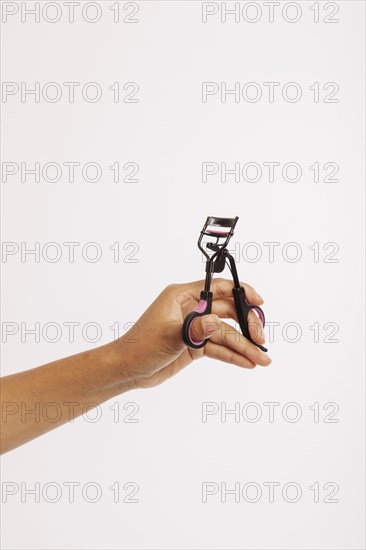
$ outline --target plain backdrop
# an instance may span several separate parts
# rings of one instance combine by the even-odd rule
[[[85,22],[77,8],[74,23],[68,23],[65,3],[58,2],[63,15],[57,23],[21,21],[20,11],[2,24],[2,80],[30,87],[56,81],[64,92],[56,103],[15,94],[2,101],[2,161],[31,168],[36,163],[96,163],[103,169],[99,182],[86,181],[78,168],[74,182],[69,182],[66,169],[57,183],[28,176],[22,183],[20,171],[2,184],[2,241],[18,252],[2,258],[2,375],[12,374],[113,340],[111,326],[132,324],[167,284],[202,279],[205,267],[195,242],[207,216],[240,216],[232,245],[241,279],[253,285],[263,295],[268,322],[277,323],[273,342],[268,343],[272,366],[248,371],[204,358],[158,388],[131,392],[108,402],[99,411],[99,422],[80,418],[2,457],[2,546],[8,549],[364,549],[363,467],[364,461],[363,287],[364,123],[364,2],[317,3],[321,20],[315,24],[313,2],[298,2],[303,12],[297,23],[285,22],[282,2],[272,24],[264,2],[256,2],[264,13],[257,23],[229,18],[221,23],[220,11],[203,23],[201,1],[138,2],[137,23],[113,22],[112,2],[100,2],[103,16],[96,24]],[[235,164],[258,163],[264,171],[258,182],[237,181],[230,175],[221,183],[219,174],[202,181],[203,162]],[[258,102],[223,100],[218,92],[202,102],[203,82],[226,83],[228,89],[254,81],[264,93]],[[298,182],[286,182],[279,171],[270,183],[264,162],[297,163],[303,171]],[[138,84],[137,103],[114,102],[110,87],[118,81],[125,97],[125,83]],[[138,164],[137,182],[114,182],[110,167],[118,161],[124,178],[126,162]],[[104,94],[96,104],[83,100],[80,90],[89,82],[97,82]],[[284,101],[281,91],[288,82],[296,82],[303,92],[300,101]],[[282,489],[290,481],[301,488],[301,499],[292,503],[283,498]],[[98,262],[87,261],[80,252],[87,243],[96,243],[102,255]],[[231,489],[252,484],[248,499],[230,494],[222,503],[224,488]],[[302,412],[298,422],[287,421],[282,412],[293,401]],[[64,82],[78,82],[74,104],[67,101]],[[322,89],[329,81],[338,84],[337,102],[323,102],[333,88]],[[209,401],[219,412],[202,421],[202,406]],[[202,502],[202,486],[207,481],[218,491]],[[322,181],[332,170],[324,164],[335,163],[339,169],[334,182]],[[278,82],[273,103],[269,101],[265,82]],[[74,262],[68,261],[67,242],[78,243]],[[285,258],[295,252],[287,243],[295,243],[302,256],[294,263]],[[19,251],[40,246],[40,261]],[[62,255],[58,262],[49,261],[56,249],[44,246],[56,242]],[[254,416],[257,405],[263,416],[256,422],[247,421],[243,410]],[[268,402],[277,403],[274,423],[268,420]],[[278,483],[273,503],[268,499],[268,482]],[[120,1],[121,19],[136,9]],[[76,482],[74,502],[69,502],[67,483]],[[72,343],[65,323],[78,323]],[[323,22],[338,6],[338,23]],[[315,183],[311,166],[320,163],[320,181]],[[310,87],[319,82],[320,100],[316,103]],[[219,413],[239,406],[240,418]],[[40,341],[26,331],[39,323]],[[268,256],[268,242],[276,243],[274,262]],[[113,260],[113,243],[119,243],[120,262]],[[257,502],[250,502],[258,485],[263,493]],[[257,262],[247,260],[257,249],[262,253]],[[41,501],[25,491],[38,487]],[[102,492],[98,502],[92,503],[95,486]],[[314,502],[315,483],[319,484],[320,502]],[[100,327],[97,342],[91,342],[95,326]],[[117,504],[111,486],[121,487]],[[11,481],[15,493],[3,500]],[[324,502],[336,487],[335,502]],[[315,407],[319,406],[319,422],[314,422]]]

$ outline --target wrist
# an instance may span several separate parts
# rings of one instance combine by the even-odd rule
[[[113,387],[115,395],[129,391],[133,389],[137,389],[138,386],[131,374],[132,369],[132,365],[129,352],[126,346],[118,340],[109,343],[99,348],[95,349],[97,362],[101,360],[105,377],[104,389]]]

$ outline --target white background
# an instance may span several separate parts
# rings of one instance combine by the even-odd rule
[[[74,343],[69,342],[66,327],[58,343],[28,335],[23,343],[20,332],[8,338],[2,352],[3,375],[18,372],[113,340],[112,324],[134,322],[167,284],[202,279],[205,269],[195,243],[206,216],[240,216],[232,248],[239,247],[237,265],[241,279],[253,284],[264,297],[268,321],[280,323],[269,349],[273,365],[248,371],[204,358],[158,388],[132,392],[103,405],[96,424],[81,418],[2,457],[2,481],[18,483],[19,492],[2,505],[2,545],[9,549],[130,549],[200,548],[271,549],[363,549],[363,518],[363,264],[364,2],[358,1],[337,2],[339,23],[323,23],[332,10],[319,3],[320,22],[315,24],[310,2],[298,2],[302,12],[298,23],[285,22],[280,5],[273,23],[268,22],[268,8],[258,1],[263,15],[257,23],[220,19],[220,12],[202,23],[202,2],[138,2],[137,23],[113,23],[112,2],[100,2],[103,18],[93,25],[83,20],[79,7],[72,24],[61,1],[62,19],[54,24],[28,17],[22,24],[19,12],[2,24],[2,78],[3,82],[60,83],[65,94],[56,104],[15,94],[2,103],[3,163],[96,162],[104,169],[100,182],[88,183],[78,174],[74,183],[69,183],[66,170],[56,184],[30,177],[22,184],[19,173],[2,183],[2,240],[32,247],[57,242],[64,253],[56,264],[28,255],[23,263],[19,252],[2,260],[2,322],[33,325],[97,322],[103,330],[99,343],[87,343],[78,328]],[[264,96],[257,102],[221,100],[218,93],[202,103],[202,82],[259,83]],[[214,176],[202,182],[202,162],[257,163],[264,168],[261,180],[253,183]],[[226,483],[229,488],[255,481],[264,492],[256,504],[229,495],[223,504],[219,492],[202,503],[203,482]],[[231,408],[255,401],[263,414],[258,423],[215,415],[202,422],[202,402],[215,402]],[[53,482],[64,488],[59,502],[21,500],[21,482],[28,488]],[[68,102],[64,82],[98,82],[104,91],[100,102],[88,103],[77,90],[75,103]],[[274,182],[269,181],[262,162],[299,163],[303,175],[297,183],[285,182],[279,171]],[[114,183],[109,168],[114,162],[139,164],[138,183]],[[138,82],[138,103],[114,103],[109,86],[115,83]],[[339,166],[338,183],[315,182],[309,165],[333,162]],[[138,483],[137,503],[113,502],[111,484]],[[136,263],[114,262],[109,245],[137,243]],[[138,403],[137,423],[114,422],[111,405],[120,403],[122,420],[133,409],[122,410],[125,403]],[[90,241],[100,244],[103,258],[95,264],[84,260],[79,250]],[[83,500],[80,488],[90,481],[102,487],[102,498],[95,504]],[[287,82],[297,82],[303,93],[295,104],[284,100],[280,91]],[[280,413],[288,402],[296,402],[303,413],[298,422],[287,422]],[[290,481],[303,489],[298,503],[287,502],[280,491]],[[256,262],[245,261],[242,252],[246,242],[259,244],[263,256]],[[295,263],[283,258],[282,250],[289,242],[297,242],[303,256]],[[301,338],[293,344],[281,332],[290,321],[301,326]],[[337,103],[324,103],[326,82],[338,83]],[[325,323],[338,324],[337,343],[325,343]],[[331,402],[339,407],[334,423],[324,422],[324,404]],[[325,503],[327,482],[338,484],[337,503]],[[69,263],[64,242],[81,242],[74,263]],[[329,241],[338,245],[337,262],[323,261],[333,248],[322,250]],[[280,482],[272,504],[263,482]],[[269,422],[265,402],[278,402],[274,423]],[[279,82],[272,104],[263,82]],[[65,482],[81,483],[71,504]],[[271,262],[265,242],[280,243]],[[320,403],[320,421],[316,423],[310,405]],[[320,101],[316,103],[310,85],[320,84]],[[320,323],[320,342],[314,342],[313,323]],[[320,243],[320,261],[314,262],[313,243]],[[320,503],[308,487],[320,483]],[[121,16],[132,10],[121,1]]]

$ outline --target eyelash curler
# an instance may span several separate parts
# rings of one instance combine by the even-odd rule
[[[184,320],[182,331],[182,337],[185,344],[189,347],[195,349],[199,349],[205,346],[207,339],[198,342],[193,340],[190,335],[190,326],[194,319],[200,316],[210,314],[212,310],[212,304],[213,294],[210,290],[212,278],[214,273],[221,273],[227,264],[230,269],[232,275],[234,286],[232,290],[233,294],[235,307],[239,323],[243,336],[263,351],[268,352],[266,348],[254,342],[249,333],[248,318],[249,313],[252,309],[256,311],[262,323],[263,327],[265,326],[265,316],[263,311],[260,307],[251,305],[247,302],[244,288],[240,286],[238,275],[234,258],[227,249],[227,246],[234,233],[234,229],[239,218],[226,218],[208,217],[201,232],[197,243],[199,248],[203,253],[207,259],[206,264],[206,276],[204,290],[201,291],[199,302],[195,310],[189,313]],[[209,242],[205,243],[207,248],[214,253],[210,256],[204,249],[202,245],[203,236],[214,237],[217,242]],[[216,227],[223,228],[217,230]]]

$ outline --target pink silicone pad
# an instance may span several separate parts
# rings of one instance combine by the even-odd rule
[[[230,232],[220,231],[206,230],[206,232],[204,233],[215,235],[228,235],[229,233]]]

